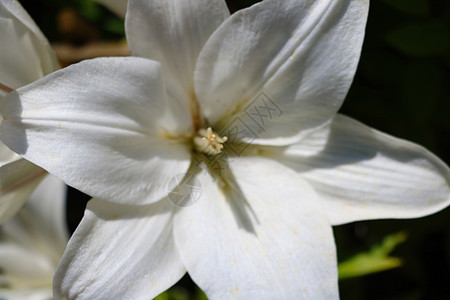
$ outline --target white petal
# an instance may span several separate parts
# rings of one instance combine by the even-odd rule
[[[7,289],[3,290],[0,290],[0,299],[15,300],[45,300],[52,299],[52,290],[50,285],[49,287],[45,287],[33,289],[25,290],[11,290]]]
[[[129,58],[101,58],[83,62],[56,72],[36,82],[9,94],[5,99],[2,107],[4,119],[0,128],[0,138],[12,149],[74,187],[92,196],[121,203],[149,203],[167,196],[167,184],[174,175],[185,172],[189,166],[191,153],[187,150],[188,145],[167,137],[178,126],[183,126],[167,106],[164,95],[158,64],[147,59]]]
[[[2,143],[0,143],[0,165],[2,166],[14,161],[20,159],[20,156],[10,150],[7,146]]]
[[[4,280],[8,287],[16,293],[11,293],[0,290],[0,297],[4,296],[8,299],[33,299],[42,293],[51,295],[47,290],[51,290],[53,274],[66,246],[68,235],[65,220],[65,184],[49,174],[30,197],[29,201],[20,211],[17,216],[0,227],[0,267],[2,271],[0,275],[0,280]],[[42,297],[38,299],[49,299]]]
[[[16,214],[47,173],[42,169],[35,165],[27,161],[11,151],[4,145],[0,142],[0,224],[5,222]]]
[[[295,145],[288,147],[283,155],[273,153],[273,157],[294,169],[312,185],[324,202],[324,206],[333,225],[360,220],[386,218],[410,218],[424,216],[440,210],[450,204],[450,170],[441,160],[421,146],[384,134],[342,115],[337,115],[330,125],[314,133],[306,139]]]
[[[330,1],[266,0],[231,16],[210,38],[200,54],[195,73],[195,87],[200,104],[207,119],[219,131],[238,118],[245,124],[248,130],[241,137],[248,142],[276,145],[288,144],[300,140],[308,130],[322,124],[335,114],[343,101],[353,78],[359,58],[363,39],[369,0],[358,1],[348,0]]]
[[[7,289],[3,290],[0,290],[0,299],[15,300],[45,300],[52,299],[52,292],[51,287],[42,287],[44,288],[40,288],[25,290],[11,290]]]
[[[17,88],[34,81],[59,68],[57,60],[47,40],[34,22],[18,2],[13,0],[0,0],[0,34],[1,38],[0,49],[0,82],[11,88]]]
[[[52,265],[52,261],[47,258],[46,256],[41,253],[28,248],[16,243],[2,241],[0,244],[0,265],[2,268],[2,274],[11,286],[20,286],[22,281],[23,287],[27,287],[27,281],[30,282],[34,281],[37,282],[42,281],[50,285],[51,285],[51,279],[56,266]]]
[[[150,299],[168,288],[181,278],[185,272],[174,243],[172,232],[173,208],[170,202],[166,199],[151,205],[142,207],[121,205],[102,202],[94,199],[89,202],[85,215],[70,241],[56,273],[54,281],[54,292],[57,299],[63,298],[74,299]]]
[[[318,201],[314,192],[294,171],[265,159],[236,158],[230,164],[232,173],[226,172],[227,183],[213,182],[213,178],[204,173],[197,175],[203,189],[201,197],[195,205],[185,208],[181,208],[175,218],[175,240],[183,261],[191,277],[207,295],[211,299],[338,299],[336,256],[332,231],[325,215],[317,205]]]
[[[24,280],[24,283],[28,280],[42,281],[47,279],[50,284],[58,262],[62,255],[68,240],[68,235],[65,214],[65,204],[66,192],[65,183],[48,174],[30,197],[29,201],[25,205],[19,212],[16,217],[4,224],[1,228],[0,259],[0,266],[6,276],[10,276],[20,284],[20,280]]]
[[[63,181],[49,174],[48,173],[42,181],[31,195],[21,211],[18,213],[23,222],[30,225],[28,231],[31,235],[35,231],[37,238],[41,239],[43,244],[47,245],[46,247],[50,249],[48,256],[54,254],[55,261],[58,262],[68,242],[69,236],[66,219],[66,186]]]
[[[125,17],[127,6],[128,0],[94,0],[104,5],[110,9],[112,11],[122,18],[126,18]]]
[[[130,0],[126,20],[126,29],[127,39],[132,55],[153,59],[161,63],[170,101],[176,103],[176,109],[187,111],[194,108],[195,96],[193,82],[193,75],[198,55],[204,44],[212,33],[229,15],[225,0],[171,0],[161,1],[157,0],[141,1]]]

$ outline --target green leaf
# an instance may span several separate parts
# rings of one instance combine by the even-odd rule
[[[338,267],[339,271],[339,279],[342,279],[361,276],[394,268],[398,267],[402,265],[402,259],[388,256],[390,252],[392,252],[397,245],[405,241],[407,237],[404,231],[385,237],[381,244],[372,247],[369,252],[360,253],[343,262],[339,263]]]
[[[208,299],[205,293],[199,288],[197,288],[197,291],[195,299],[198,300],[208,300]]]
[[[175,286],[157,296],[154,300],[189,300],[190,296],[188,291],[180,287]]]
[[[156,297],[155,296],[154,300],[169,300],[169,293],[170,292],[166,291]]]

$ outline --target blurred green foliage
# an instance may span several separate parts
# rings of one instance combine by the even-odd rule
[[[155,298],[154,300],[206,300],[208,299],[204,293],[198,288],[196,288],[194,294],[189,291],[185,289],[178,287],[179,286],[175,286],[164,292]]]
[[[20,0],[21,3],[30,13],[36,22],[44,32],[48,39],[54,42],[63,40],[64,38],[61,32],[58,22],[58,16],[65,10],[72,9],[78,13],[83,18],[101,32],[101,36],[103,40],[111,40],[124,38],[124,22],[109,10],[96,2],[91,0]]]
[[[450,158],[450,0],[372,0],[364,45],[359,66],[354,81],[341,112],[383,131],[418,143],[433,151],[449,165]],[[360,222],[334,227],[339,258],[353,257],[341,265],[341,277],[347,279],[340,282],[341,300],[378,299],[450,299],[450,210],[448,209],[427,218],[408,220],[387,220]],[[102,40],[115,40],[124,38],[123,21],[103,7],[89,0],[22,0],[21,2],[53,43],[64,39],[58,29],[56,16],[64,9],[73,8],[89,23],[98,28]],[[164,300],[207,299],[186,276],[174,287],[156,299]],[[400,261],[387,256],[391,252],[403,262],[402,266],[388,271],[349,278],[357,272],[362,275],[387,266],[399,265]],[[228,0],[231,12],[240,9],[259,1],[247,0]],[[75,206],[69,208],[70,220],[76,223]],[[404,238],[403,234],[391,236],[391,232],[408,232],[408,239],[400,244]],[[82,214],[82,206],[77,214],[79,219]],[[384,242],[373,248],[380,241]],[[77,194],[71,197],[81,197]]]
[[[396,246],[406,240],[406,234],[402,232],[401,232],[385,237],[382,243],[371,247],[370,251],[356,254],[356,255],[338,264],[339,275],[339,279],[343,279],[361,276],[369,274],[387,270],[398,267],[402,265],[402,259],[389,256]]]
[[[102,29],[106,32],[120,36],[124,36],[125,33],[124,28],[124,21],[103,8],[104,7],[91,0],[74,0],[74,7],[76,7],[81,16],[84,17],[91,22],[98,25],[98,27]]]

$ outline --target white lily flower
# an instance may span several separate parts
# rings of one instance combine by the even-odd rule
[[[62,181],[52,176],[47,176],[33,193],[28,201],[15,217],[0,227],[0,299],[12,300],[16,299],[39,300],[45,300],[52,299],[52,283],[54,272],[63,253],[68,240],[68,234],[65,219],[65,200],[66,186]]]
[[[347,0],[331,1],[267,0],[229,16],[224,0],[129,0],[126,18],[127,41],[134,57],[94,59],[70,66],[9,94],[1,105],[3,120],[0,130],[0,138],[12,149],[75,187],[96,198],[89,203],[85,216],[71,240],[55,275],[54,292],[56,298],[83,299],[147,299],[155,296],[172,285],[187,272],[211,299],[338,299],[336,252],[331,226],[360,219],[417,217],[440,210],[449,204],[450,171],[444,163],[420,146],[383,134],[336,113],[350,86],[359,59],[369,0]],[[194,206],[177,208],[168,200],[187,185],[170,185],[183,177],[202,188],[201,195],[193,195]],[[215,169],[217,160],[224,164]]]
[[[11,0],[0,0],[0,100],[12,90],[32,82],[58,69],[59,65],[55,56],[48,42],[35,23],[17,1]],[[4,222],[16,214],[26,200],[45,176],[47,172],[22,158],[0,143],[0,223]]]

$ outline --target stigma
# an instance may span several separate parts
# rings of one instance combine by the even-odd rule
[[[202,153],[209,155],[216,155],[222,152],[224,146],[222,145],[229,139],[225,136],[221,137],[216,133],[210,127],[206,129],[202,129],[198,130],[197,134],[193,139],[195,150]]]

